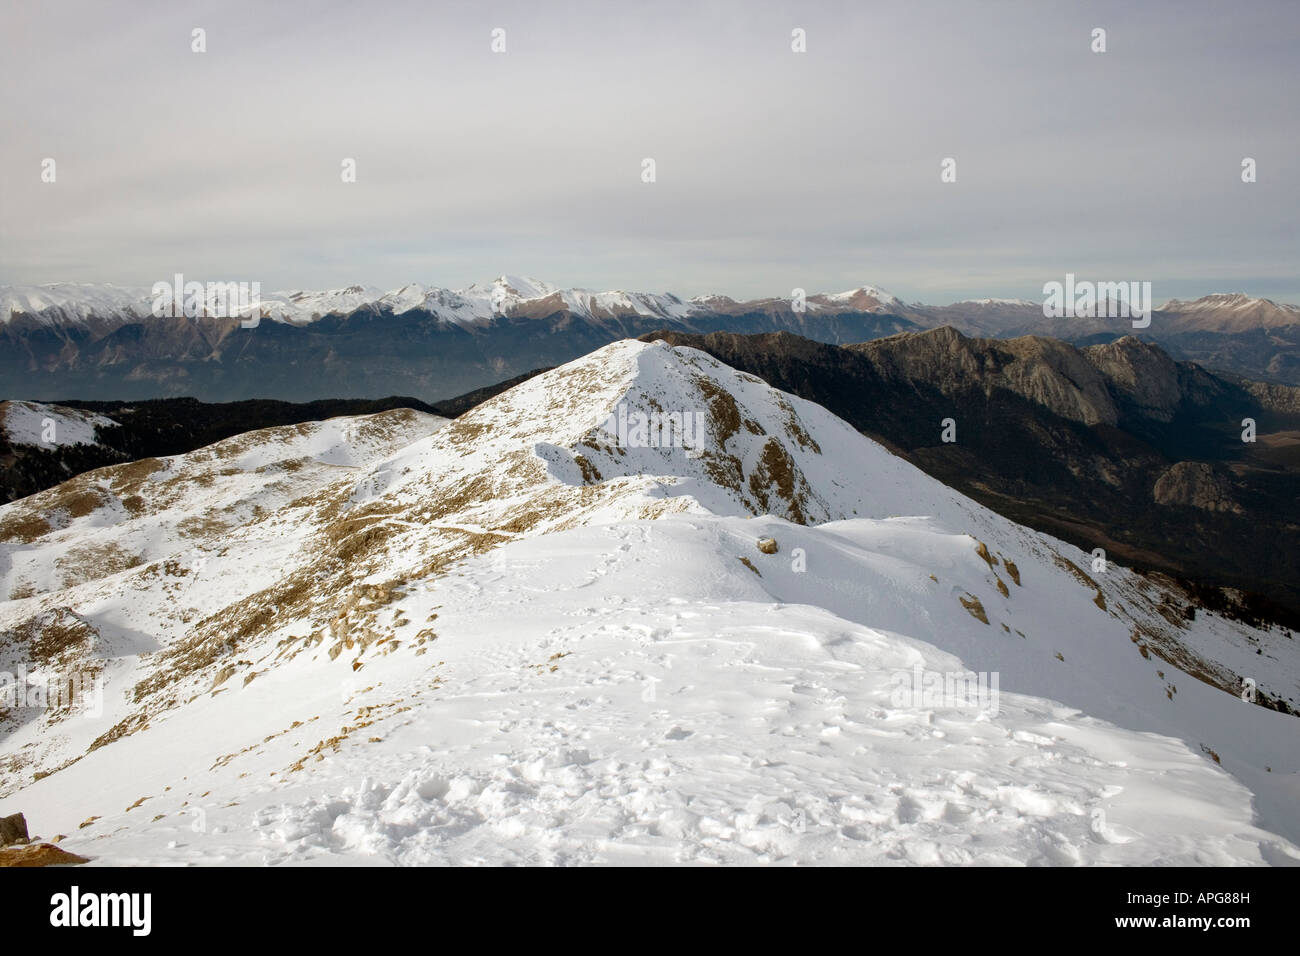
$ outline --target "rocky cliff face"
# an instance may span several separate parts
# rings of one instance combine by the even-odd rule
[[[1192,508],[1213,512],[1229,512],[1241,515],[1245,510],[1233,499],[1233,485],[1228,475],[1208,463],[1183,461],[1174,464],[1157,478],[1153,487],[1152,496],[1156,503],[1163,505]]]
[[[1119,399],[1128,403],[1137,414],[1164,422],[1171,421],[1178,408],[1187,398],[1180,368],[1166,352],[1133,336],[1126,336],[1111,343],[1093,346],[1082,351],[1088,360],[1103,376],[1109,388]]]
[[[900,335],[848,347],[866,358],[887,381],[926,383],[946,395],[956,395],[974,388],[990,394],[998,388],[1013,392],[1066,418],[1088,424],[1115,423],[1119,416],[1104,372],[1089,360],[1089,355],[1058,340],[1030,336],[1009,340],[968,338],[952,328],[946,327],[927,332]]]
[[[1062,417],[1089,425],[1116,424],[1127,415],[1168,423],[1181,411],[1208,406],[1238,392],[1236,380],[1217,377],[1192,363],[1178,362],[1158,346],[1130,335],[1108,343],[1079,348],[1061,340],[1036,336],[1001,339],[967,337],[951,327],[916,333],[906,333],[847,347],[867,357],[880,374],[893,382],[923,382],[953,396],[975,387],[987,394],[1002,388]],[[1261,405],[1273,411],[1288,413],[1300,410],[1300,389],[1259,383],[1247,387]]]

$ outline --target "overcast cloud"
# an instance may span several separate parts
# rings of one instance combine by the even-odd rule
[[[907,299],[940,302],[987,295],[1039,298],[1043,282],[1064,277],[1152,281],[1156,300],[1232,290],[1300,302],[1300,97],[1300,3],[801,3],[71,2],[6,2],[1,8],[0,283],[83,281],[146,285],[181,271],[189,278],[259,280],[265,290],[424,283],[456,287],[514,272],[569,285],[746,297],[877,284]],[[1242,157],[1258,161],[1258,183],[1241,183]],[[357,159],[357,183],[340,182],[342,158]],[[1092,28],[1106,28],[1108,52],[1090,52]],[[944,157],[957,159],[957,183],[939,182]],[[792,28],[807,30],[807,54],[791,53]],[[490,52],[492,28],[505,28],[508,53]],[[192,28],[206,29],[207,53],[190,52]],[[657,183],[641,183],[642,158],[656,159]],[[41,183],[41,160],[56,159],[57,183]]]

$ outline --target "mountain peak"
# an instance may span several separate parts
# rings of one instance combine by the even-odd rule
[[[1281,304],[1267,298],[1247,296],[1244,292],[1211,294],[1191,301],[1170,299],[1160,311],[1171,314],[1176,328],[1183,330],[1237,332],[1253,328],[1273,328],[1300,324],[1300,306]]]
[[[543,298],[561,290],[557,285],[532,277],[507,274],[503,274],[485,284],[475,283],[462,290],[457,290],[459,294],[470,296],[486,293],[490,295],[495,294],[501,298],[512,297],[523,300]]]
[[[903,301],[891,293],[872,285],[864,285],[839,293],[822,294],[808,297],[818,303],[868,311],[884,311],[904,305]]]

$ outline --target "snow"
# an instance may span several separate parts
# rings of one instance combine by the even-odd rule
[[[0,742],[0,754],[31,760],[0,792],[0,814],[25,811],[34,830],[104,864],[278,864],[727,863],[1300,865],[1300,739],[1294,717],[1249,704],[1137,649],[1132,630],[1162,621],[1138,577],[1113,564],[1088,587],[1062,561],[1089,568],[1085,553],[1001,518],[917,471],[824,410],[691,350],[625,340],[520,385],[449,425],[407,411],[255,433],[161,462],[148,476],[150,510],[130,516],[115,497],[111,468],[93,479],[105,502],[30,542],[0,544],[0,591],[30,586],[36,593],[0,605],[0,628],[66,607],[93,625],[106,680],[103,717],[22,723]],[[1200,613],[1183,628],[1165,627],[1199,669],[1250,673],[1269,694],[1295,697],[1300,677],[1295,640]],[[706,448],[615,447],[599,426],[615,408],[723,411],[712,419]],[[899,699],[899,686],[921,667],[922,674],[996,673],[997,701]],[[111,544],[140,555],[143,564],[71,582],[59,556]],[[59,512],[52,494],[0,508],[0,519]],[[173,649],[217,649],[197,670],[166,671]],[[89,753],[91,741],[138,713],[148,721]],[[291,598],[285,582],[312,582],[307,599]],[[273,614],[245,617],[262,597],[274,598]],[[160,573],[167,559],[185,562],[190,574]],[[220,650],[251,619],[257,633]],[[762,537],[776,539],[777,554],[757,550]],[[391,587],[371,604],[355,595]],[[977,599],[986,624],[962,603]]]
[[[426,309],[452,325],[473,326],[501,315],[538,313],[544,304],[593,320],[632,315],[683,318],[716,308],[735,308],[740,302],[724,295],[704,295],[685,299],[670,293],[648,293],[565,288],[531,276],[503,275],[487,283],[476,283],[458,290],[412,283],[390,291],[362,284],[334,290],[261,292],[263,314],[272,320],[303,326],[331,314],[346,315],[368,305],[401,314],[414,309]],[[40,286],[0,286],[0,322],[9,322],[15,313],[27,313],[47,323],[84,322],[92,318],[128,321],[150,318],[153,300],[149,290],[95,284],[59,283]],[[1237,294],[1213,294],[1190,303],[1171,299],[1162,310],[1193,313],[1230,309],[1241,313],[1264,308],[1286,315],[1300,313],[1300,307]],[[874,300],[873,310],[904,308],[906,303],[878,286],[864,285],[844,292],[808,295],[807,306],[811,311],[861,308],[866,301]],[[956,302],[953,306],[1041,307],[1041,303],[1023,299],[983,298]]]
[[[58,320],[70,322],[83,322],[90,318],[129,318],[149,314],[151,299],[147,290],[126,288],[105,284],[57,283],[39,286],[0,286],[0,322],[9,323],[16,312],[45,318],[48,323]]]
[[[12,445],[27,445],[48,448],[66,445],[96,444],[95,428],[100,427],[114,427],[118,424],[108,417],[83,410],[50,404],[16,401],[0,402],[0,425]]]
[[[358,285],[336,290],[260,292],[263,315],[270,320],[297,325],[308,324],[330,314],[346,315],[368,305],[398,314],[422,308],[453,324],[470,327],[501,315],[538,313],[545,306],[595,320],[632,315],[683,319],[715,303],[735,304],[723,295],[686,299],[670,293],[651,293],[564,288],[534,277],[503,275],[491,282],[455,290],[413,283],[391,291]],[[28,313],[48,322],[83,321],[91,317],[129,321],[150,318],[153,298],[147,291],[122,289],[112,286],[58,284],[45,286],[0,287],[0,321],[9,322],[14,313]],[[845,306],[852,298],[869,294],[884,304],[902,304],[892,295],[866,285],[850,292],[818,297],[833,306]],[[824,307],[819,301],[811,303],[814,310]]]
[[[1217,293],[1204,296],[1195,300],[1186,300],[1170,299],[1161,307],[1161,311],[1184,313],[1194,313],[1224,310],[1247,311],[1263,308],[1295,313],[1300,317],[1300,306],[1278,303],[1266,298],[1248,296],[1242,293]]]
[[[1018,298],[979,298],[981,299],[962,300],[952,304],[957,306],[964,305],[1003,306],[1011,306],[1041,308],[1042,303]]]
[[[365,305],[375,302],[385,294],[377,287],[352,286],[344,289],[319,292],[303,291],[273,294],[263,303],[272,317],[291,318],[296,322],[312,321],[327,314],[347,314]]]
[[[828,302],[838,304],[866,297],[876,299],[881,306],[894,305],[903,305],[902,300],[887,291],[871,285],[864,285],[852,290],[838,293],[824,295],[819,297]]]
[[[598,292],[582,289],[564,289],[536,278],[504,275],[487,284],[474,284],[460,291],[412,283],[387,293],[377,289],[354,287],[341,293],[274,293],[262,296],[266,315],[274,319],[299,324],[310,322],[329,312],[346,314],[368,303],[401,314],[416,309],[425,309],[454,324],[471,325],[484,322],[498,316],[523,311],[555,298],[555,309],[566,308],[575,314],[590,318],[636,314],[640,315],[685,316],[693,309],[675,296],[643,293]]]

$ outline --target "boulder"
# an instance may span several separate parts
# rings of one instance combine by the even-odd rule
[[[0,849],[0,868],[11,867],[38,867],[62,865],[79,865],[89,862],[89,859],[66,851],[50,843],[37,843]]]
[[[29,844],[29,835],[26,821],[23,813],[17,813],[6,817],[0,817],[0,847],[4,847],[17,844]]]

